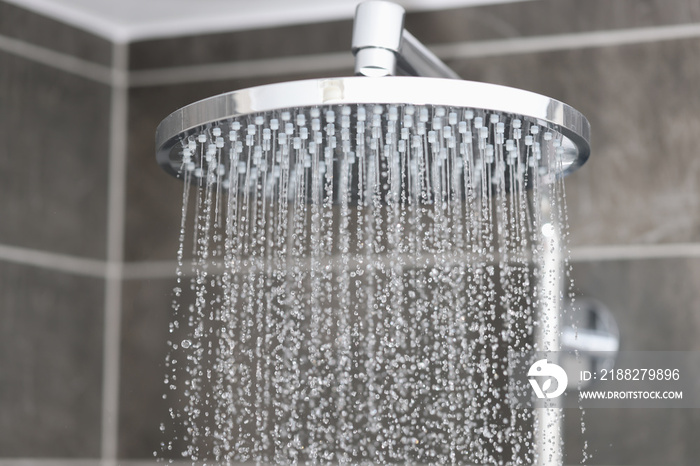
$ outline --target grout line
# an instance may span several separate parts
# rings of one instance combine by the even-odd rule
[[[8,245],[0,245],[0,261],[3,261],[72,273],[73,274],[104,278],[106,264],[103,260],[90,259],[67,255],[54,253]]]
[[[34,458],[19,458],[15,459],[0,459],[0,466],[101,466],[101,460],[97,459],[56,459]],[[126,466],[128,463],[121,463]]]
[[[671,244],[654,244],[585,246],[572,248],[570,252],[570,259],[571,263],[598,261],[625,260],[638,260],[684,258],[700,258],[700,243],[673,243]],[[124,264],[123,279],[170,278],[176,276],[176,261],[153,261],[151,262],[138,262]],[[423,265],[429,265],[435,260],[428,255],[424,255],[418,258],[418,262]],[[186,260],[183,275],[188,276],[193,273]],[[339,257],[330,257],[323,264],[334,265]],[[391,261],[391,256],[379,259],[383,261]]]
[[[146,262],[125,263],[122,272],[123,280],[157,278],[168,278],[176,276],[177,266],[177,261],[150,261]]]
[[[639,245],[621,245],[591,246],[575,247],[571,249],[570,258],[571,262],[609,261],[612,260],[636,260],[657,259],[680,258],[696,258],[700,257],[700,243],[673,243],[671,244]]]
[[[0,50],[9,53],[16,55],[29,60],[92,80],[109,85],[116,81],[121,82],[126,81],[126,73],[122,71],[117,75],[107,66],[91,62],[63,53],[54,51],[44,47],[34,45],[23,41],[0,35]]]
[[[582,262],[620,260],[638,260],[684,258],[700,258],[700,243],[654,244],[587,246],[571,248],[570,259],[571,263]],[[151,262],[140,262],[124,264],[123,279],[172,278],[176,276],[176,261],[153,261]],[[435,262],[435,257],[428,255],[422,255],[416,261],[422,265],[429,265]],[[339,266],[339,257],[331,257],[324,260],[323,265]],[[186,277],[194,274],[190,265],[186,260],[183,273]],[[388,264],[396,257],[387,256],[379,259]],[[302,263],[301,267],[308,266],[308,263]],[[213,265],[211,271],[217,270]]]
[[[475,58],[508,55],[599,47],[604,47],[682,39],[695,38],[700,37],[700,23],[675,25],[598,31],[590,32],[514,38],[484,41],[452,43],[435,45],[430,47],[432,51],[442,59],[447,60]]]
[[[124,263],[119,261],[110,262],[42,251],[7,245],[0,245],[0,261],[32,266],[92,277],[105,278],[116,277],[125,280],[170,278],[176,276],[177,261],[145,261]],[[571,262],[607,261],[612,260],[635,260],[681,258],[700,258],[700,243],[672,243],[666,244],[605,245],[571,247],[570,256]],[[183,273],[187,275],[192,272],[186,267]]]
[[[113,44],[114,58],[113,69],[115,75],[111,92],[109,160],[107,238],[107,264],[106,268],[103,367],[102,431],[101,444],[102,458],[107,466],[116,464],[118,448],[118,431],[120,360],[120,341],[122,294],[123,251],[125,220],[128,98],[128,88],[125,82],[120,82],[118,77],[128,67],[128,44]]]
[[[15,459],[0,459],[0,466],[105,466],[101,459],[67,459],[25,458],[19,458]],[[155,466],[164,464],[162,460],[150,459],[119,459],[118,466]],[[219,464],[210,461],[202,462],[195,462],[184,460],[172,460],[166,464],[178,466],[207,466],[205,465],[213,466]],[[249,463],[226,463],[227,466],[242,466]]]
[[[287,75],[338,70],[353,70],[353,58],[351,52],[347,51],[333,53],[251,60],[245,60],[233,62],[156,69],[131,71],[129,81],[131,87],[142,87],[208,81]]]
[[[79,458],[67,459],[39,458],[0,458],[0,466],[105,466],[106,463],[101,459],[83,459]],[[120,459],[117,466],[155,466],[163,463],[157,460],[137,459],[132,459],[126,460]],[[181,460],[168,463],[178,466],[191,466],[193,462]],[[211,465],[215,463],[206,462],[206,464]],[[194,463],[198,465],[202,463]]]
[[[106,462],[98,458],[65,459],[45,458],[0,458],[0,466],[106,466]],[[155,466],[164,464],[162,460],[152,459],[119,459],[117,464],[120,466]],[[176,466],[204,466],[208,465],[212,466],[219,463],[205,462],[195,462],[184,460],[175,460],[167,463]],[[246,463],[225,463],[230,466],[248,464]]]

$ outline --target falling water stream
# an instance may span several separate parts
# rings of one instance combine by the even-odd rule
[[[474,109],[430,106],[329,106],[249,115],[208,126],[182,142],[183,212],[166,381],[170,412],[163,449],[193,462],[324,463],[532,464],[535,412],[520,405],[524,395],[511,379],[533,347],[538,310],[546,298],[542,290],[543,232],[565,221],[563,186],[559,178],[562,134],[526,118]]]

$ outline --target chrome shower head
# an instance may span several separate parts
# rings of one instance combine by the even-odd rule
[[[161,122],[156,133],[157,160],[169,174],[192,180],[208,179],[226,188],[235,184],[242,190],[244,186],[237,182],[238,174],[254,180],[269,178],[268,189],[273,189],[280,173],[287,171],[319,170],[337,174],[344,161],[358,169],[354,161],[372,152],[380,153],[401,169],[403,179],[408,183],[413,173],[424,166],[428,177],[443,168],[456,176],[469,169],[471,177],[481,170],[487,170],[506,179],[507,170],[527,170],[529,179],[566,175],[584,163],[590,154],[589,123],[583,115],[566,104],[535,93],[497,85],[451,79],[457,75],[403,29],[403,8],[389,2],[369,1],[359,5],[356,17],[353,41],[357,73],[378,76],[396,71],[441,77],[365,76],[309,80],[266,85],[226,93],[191,104],[176,111]],[[377,15],[389,16],[388,23],[395,25],[373,35]],[[460,188],[451,185],[439,187],[443,193]]]
[[[469,154],[485,163],[492,163],[497,156],[507,161],[515,157],[544,172],[565,175],[582,165],[589,156],[589,124],[583,115],[568,105],[531,92],[491,84],[435,78],[409,77],[345,77],[272,84],[231,92],[196,102],[174,112],[159,125],[156,136],[158,162],[169,174],[197,179],[212,175],[225,186],[231,183],[231,176],[246,170],[257,170],[270,174],[302,164],[309,165],[308,154],[318,150],[326,167],[377,149],[413,154],[407,161],[417,163],[423,151],[428,155],[456,151],[456,165]],[[280,167],[280,151],[288,155],[286,167]]]

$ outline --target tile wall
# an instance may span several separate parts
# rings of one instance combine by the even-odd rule
[[[75,58],[86,67],[96,65],[108,70],[112,59],[112,43],[0,1],[0,213],[0,414],[0,462],[8,458],[97,458],[101,457],[103,353],[105,286],[106,235],[110,101],[111,85],[56,66],[53,62]],[[49,60],[34,59],[28,51],[42,50]]]
[[[180,106],[217,93],[267,82],[350,74],[350,21],[129,43],[128,69],[122,69],[126,48],[0,1],[0,335],[0,466],[22,458],[40,458],[37,464],[104,459],[130,465],[150,459],[160,440],[158,425],[167,413],[161,398],[164,358],[182,195],[181,184],[160,171],[154,160],[153,134],[159,121]],[[700,159],[696,135],[700,132],[700,0],[535,0],[438,12],[410,13],[406,27],[437,51],[463,78],[508,85],[542,93],[571,104],[590,118],[593,135],[593,156],[566,184],[575,292],[600,299],[613,311],[620,325],[622,350],[700,350]],[[581,436],[578,413],[566,413],[566,463],[578,464],[584,437],[593,456],[589,464],[697,464],[699,460],[700,410],[588,410],[586,436]],[[118,76],[127,73],[131,84],[125,91]],[[65,66],[65,56],[78,58],[78,66]]]

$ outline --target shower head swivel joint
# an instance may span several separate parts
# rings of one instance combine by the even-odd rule
[[[353,27],[352,50],[355,57],[355,74],[370,77],[391,76],[399,74],[403,75],[457,79],[462,79],[404,28],[405,10],[398,4],[381,0],[371,0],[358,4]]]

